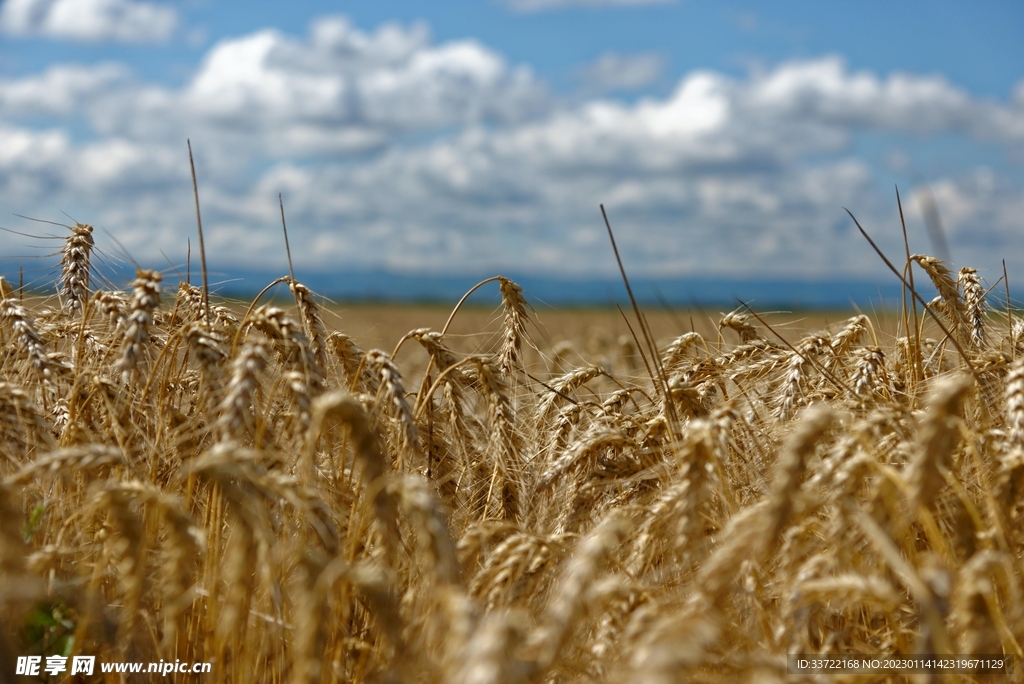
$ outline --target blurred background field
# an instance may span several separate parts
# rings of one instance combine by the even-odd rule
[[[577,367],[598,366],[623,382],[642,382],[647,374],[633,334],[643,340],[627,298],[621,305],[622,311],[613,307],[547,306],[527,299],[534,307],[531,313],[530,343],[523,346],[523,365],[534,374],[543,377],[558,375]],[[452,313],[455,303],[420,304],[339,302],[324,306],[324,318],[331,328],[344,332],[362,349],[382,349],[390,354],[410,331],[423,328],[441,332]],[[889,345],[900,330],[899,310],[889,309],[861,311],[849,309],[787,311],[754,309],[775,332],[770,332],[748,312],[751,322],[764,332],[766,339],[778,344],[794,343],[812,333],[838,330],[859,313],[869,314],[872,335],[883,345]],[[719,321],[731,310],[648,307],[641,308],[659,350],[686,333],[697,332],[707,343],[706,353],[731,348],[741,340],[734,330],[719,327]],[[502,341],[503,312],[499,300],[490,306],[478,300],[495,299],[494,293],[481,293],[455,313],[445,339],[450,348],[463,354],[484,353],[498,349]],[[418,382],[430,356],[419,345],[406,343],[396,358],[414,381]]]
[[[536,328],[533,332],[538,348],[551,349],[568,342],[579,357],[572,359],[573,365],[579,365],[582,357],[593,362],[620,355],[623,350],[640,364],[629,328],[618,310],[611,307],[547,307],[534,303]],[[326,317],[336,329],[344,331],[365,349],[380,348],[390,352],[405,334],[416,328],[442,329],[455,306],[442,304],[421,305],[368,303],[337,303],[326,308]],[[699,309],[695,310],[650,308],[643,310],[655,339],[662,347],[685,332],[697,332],[713,344],[720,334],[728,344],[736,343],[738,337],[730,329],[719,333],[718,322],[729,310]],[[479,304],[464,307],[454,318],[449,333],[452,345],[465,352],[494,345],[501,330],[501,304],[492,307]],[[814,310],[794,312],[758,312],[784,337],[795,340],[813,331],[841,324],[857,313],[853,310]],[[873,322],[884,321],[883,335],[891,337],[897,317],[894,312],[870,312]],[[627,299],[622,305],[636,334],[640,336]]]

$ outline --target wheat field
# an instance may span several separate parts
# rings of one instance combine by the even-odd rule
[[[918,291],[938,295],[892,316],[854,315],[813,329],[741,309],[690,326],[685,315],[648,326],[636,314],[568,327],[555,313],[534,310],[514,281],[499,277],[483,285],[501,294],[498,309],[432,312],[430,327],[409,326],[387,349],[364,349],[345,330],[345,312],[329,307],[292,276],[280,279],[295,301],[220,303],[186,282],[170,288],[158,272],[140,269],[128,292],[97,287],[91,279],[92,229],[79,223],[67,237],[56,295],[30,298],[3,282],[0,327],[4,345],[0,378],[0,681],[13,681],[13,661],[24,655],[93,655],[104,661],[210,662],[206,676],[173,674],[162,681],[512,683],[601,682],[994,681],[978,674],[787,675],[787,654],[1024,654],[1024,565],[1024,319],[990,308],[977,272],[914,255]],[[98,674],[78,681],[122,681],[124,675]],[[393,310],[386,326],[405,324]]]

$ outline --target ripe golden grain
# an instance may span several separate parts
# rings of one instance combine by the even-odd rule
[[[132,293],[88,289],[91,232],[82,226],[67,241],[59,305],[0,287],[0,449],[0,656],[56,653],[53,633],[27,643],[25,624],[59,622],[74,638],[74,652],[108,659],[212,661],[212,682],[710,682],[782,680],[787,652],[895,654],[950,650],[1023,656],[1024,320],[997,321],[973,269],[952,270],[931,257],[913,256],[940,292],[934,304],[953,339],[925,312],[909,325],[861,315],[784,342],[737,310],[702,332],[673,330],[643,351],[665,377],[640,376],[636,343],[614,345],[624,331],[586,329],[545,349],[530,341],[549,338],[515,282],[498,277],[500,321],[477,337],[415,326],[392,353],[361,350],[305,286],[288,278],[296,307],[256,306],[243,319],[213,302],[207,321],[201,290],[182,284],[173,303],[160,301],[157,274],[140,270]]]

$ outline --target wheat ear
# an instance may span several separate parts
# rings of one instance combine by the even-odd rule
[[[408,402],[399,370],[387,353],[380,350],[370,350],[365,356],[366,364],[380,379],[380,392],[386,406],[390,407],[401,427],[402,440],[396,458],[398,471],[404,470],[406,465],[405,461],[407,452],[417,455],[422,453],[419,432],[413,411]]]
[[[326,345],[325,340],[327,336],[318,304],[317,304],[310,289],[293,278],[289,282],[289,287],[296,301],[309,343],[310,350],[319,368],[326,368]]]
[[[958,277],[958,283],[961,288],[967,317],[971,325],[971,340],[976,348],[982,348],[985,343],[985,314],[986,308],[985,291],[975,268],[964,267],[959,270]]]
[[[59,374],[70,370],[65,365],[49,356],[44,341],[24,307],[16,303],[13,297],[3,299],[0,305],[0,318],[13,329],[18,344],[27,356],[32,367],[42,378],[44,382],[49,383],[53,382]]]
[[[521,450],[520,440],[516,430],[514,412],[506,383],[490,361],[479,358],[475,361],[482,390],[487,400],[488,412],[488,422],[492,426],[489,447],[491,470],[483,515],[485,519],[492,515],[500,519],[515,519],[520,515],[522,486],[520,479],[522,475]]]
[[[151,270],[138,269],[133,285],[133,294],[129,313],[126,318],[121,357],[115,365],[115,371],[119,373],[122,383],[127,385],[135,374],[150,337],[150,329],[153,324],[153,314],[160,302],[160,282],[162,278],[159,273]]]
[[[256,421],[252,413],[256,391],[259,386],[259,375],[269,362],[265,345],[258,341],[246,341],[236,358],[231,362],[231,377],[224,397],[218,409],[218,423],[222,439],[238,439],[244,429],[251,433],[255,431]]]
[[[608,557],[619,545],[630,529],[630,521],[621,513],[617,512],[602,520],[588,536],[584,538],[570,560],[554,592],[541,627],[530,636],[529,643],[537,648],[536,667],[539,673],[548,672],[571,637],[585,606],[587,591],[596,580]]]
[[[63,300],[63,308],[70,315],[81,314],[89,297],[90,263],[91,251],[95,244],[92,236],[93,226],[77,223],[74,227],[69,227],[71,234],[66,238],[62,253],[61,293]]]
[[[505,315],[504,320],[504,340],[498,358],[498,367],[506,377],[510,375],[520,360],[523,341],[528,339],[526,325],[529,320],[528,312],[529,306],[522,294],[522,288],[509,279],[502,277],[499,281]]]
[[[974,384],[969,376],[956,375],[945,379],[935,387],[924,422],[920,429],[916,454],[909,467],[908,481],[910,497],[915,506],[924,507],[932,503],[945,482],[941,471],[948,467],[959,438],[956,421],[961,401]]]

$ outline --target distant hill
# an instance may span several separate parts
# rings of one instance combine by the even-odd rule
[[[898,282],[880,282],[854,279],[819,281],[756,278],[744,279],[712,277],[658,278],[630,277],[634,293],[642,303],[651,306],[736,308],[738,298],[762,310],[771,308],[806,309],[888,308],[900,305],[900,288]],[[334,300],[404,302],[454,302],[479,281],[496,273],[447,275],[398,273],[381,270],[358,270],[341,268],[333,272],[299,272],[296,277],[317,293]],[[503,272],[522,286],[530,299],[558,306],[608,306],[629,301],[621,279],[609,277],[577,278]],[[212,290],[223,295],[250,297],[286,271],[275,272],[213,269],[209,276]],[[122,267],[115,270],[105,269],[103,276],[116,285],[126,289],[134,274],[132,270]],[[45,291],[47,281],[56,279],[60,272],[57,266],[45,277],[37,273],[31,280],[32,290]],[[180,276],[172,271],[163,271],[168,291],[175,288]],[[497,287],[482,289],[473,301],[496,297]],[[17,285],[17,271],[4,274],[10,283]],[[190,279],[197,285],[202,280],[194,268]]]

